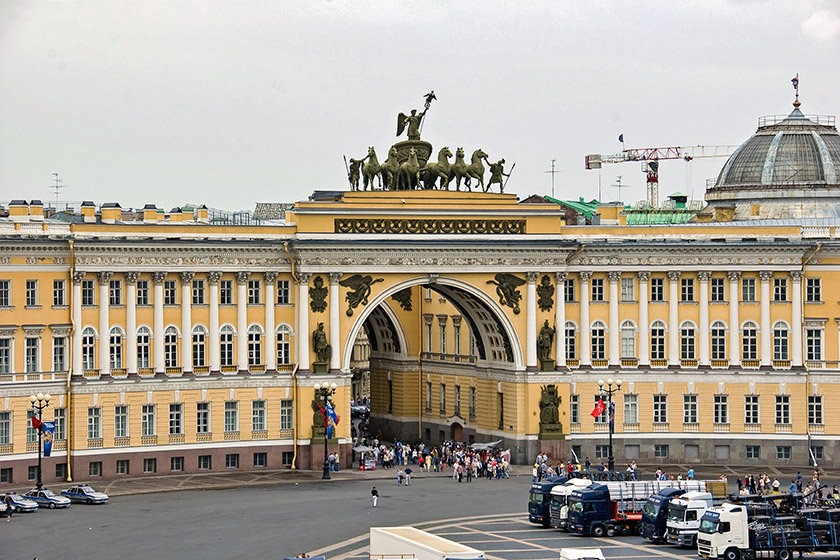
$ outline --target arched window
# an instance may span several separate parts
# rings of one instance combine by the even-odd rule
[[[689,322],[684,322],[681,326],[680,330],[681,352],[681,359],[686,360],[693,360],[696,356],[695,352],[696,344],[696,331],[693,323]]]
[[[291,363],[291,329],[286,325],[280,325],[277,330],[277,365],[287,365]]]
[[[621,358],[636,358],[635,330],[635,326],[632,321],[624,321],[621,326],[620,337],[621,335]]]
[[[666,327],[663,321],[656,321],[651,325],[650,338],[650,343],[651,359],[656,359],[660,360],[665,359],[665,335]]]
[[[233,327],[229,325],[225,325],[220,332],[220,366],[229,366],[234,365],[234,347],[233,343],[234,331]]]
[[[753,322],[745,322],[742,328],[742,360],[753,360],[757,359],[757,325]]]
[[[199,326],[194,327],[192,335],[192,351],[193,365],[199,367],[206,366],[206,331],[204,327],[199,325]]]
[[[146,327],[140,327],[137,332],[137,358],[138,368],[146,368],[150,367],[150,343],[151,331]]]
[[[723,360],[727,359],[726,350],[726,326],[722,321],[717,321],[712,324],[710,329],[711,335],[711,359],[716,360]]]
[[[178,334],[177,329],[173,326],[166,328],[164,335],[164,345],[165,367],[177,367],[178,361]]]
[[[566,359],[577,359],[576,331],[576,326],[573,322],[569,321],[565,323],[565,345]]]
[[[248,335],[248,362],[249,366],[258,365],[262,363],[262,351],[261,347],[262,337],[262,330],[258,325],[254,325],[249,328]]]
[[[82,346],[83,368],[87,370],[95,369],[95,343],[96,335],[94,329],[90,327],[88,327],[83,330],[82,337]]]
[[[604,323],[600,321],[597,321],[592,324],[591,331],[591,359],[605,359],[605,346],[606,344],[605,339],[606,327]]]
[[[787,325],[782,321],[777,321],[773,327],[773,338],[774,360],[789,360],[789,333]]]
[[[115,369],[123,368],[123,331],[118,327],[113,327],[110,332],[109,343],[110,368]]]

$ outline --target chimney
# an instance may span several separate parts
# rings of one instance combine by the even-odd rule
[[[600,225],[619,225],[620,223],[619,213],[623,210],[624,204],[620,202],[609,202],[607,203],[598,203],[597,208],[597,212],[600,216]],[[593,219],[593,224],[595,223]]]
[[[12,222],[29,222],[29,208],[27,202],[24,200],[12,200],[9,205],[9,217]]]
[[[183,217],[182,212],[180,207],[176,207],[171,209],[169,215],[169,219],[170,223],[181,223]]]
[[[197,209],[197,221],[201,223],[209,223],[209,213],[206,205],[203,205]]]
[[[153,204],[147,204],[142,208],[143,216],[143,223],[156,223],[158,220],[158,214],[156,206]]]
[[[81,211],[83,218],[84,223],[96,223],[96,209],[95,204],[91,201],[84,201],[81,205]]]
[[[122,209],[118,202],[104,203],[100,208],[101,219],[102,223],[109,224],[114,224],[122,218]]]
[[[32,200],[29,205],[29,211],[30,221],[37,222],[44,222],[44,206],[41,200]]]
[[[722,203],[724,204],[719,204],[714,207],[715,217],[714,222],[729,222],[733,221],[734,217],[735,209],[735,203]]]

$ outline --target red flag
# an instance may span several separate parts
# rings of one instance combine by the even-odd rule
[[[31,417],[31,418],[33,429],[39,430],[42,426],[42,422],[38,420],[39,419],[34,416]]]
[[[591,414],[595,419],[602,414],[606,410],[606,406],[602,398],[599,398],[599,401],[597,402],[595,407]]]

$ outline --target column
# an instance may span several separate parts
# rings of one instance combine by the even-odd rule
[[[126,311],[127,367],[128,374],[138,374],[137,358],[136,315],[136,282],[139,276],[140,272],[125,272],[126,290]]]
[[[164,318],[163,314],[164,296],[164,281],[166,276],[166,272],[155,272],[153,275],[154,292],[153,297],[153,318],[154,324],[153,347],[153,356],[155,373],[165,373],[164,329]]]
[[[82,307],[81,284],[86,273],[82,271],[75,271],[73,277],[73,296],[73,307],[72,311],[73,315],[74,330],[73,335],[73,355],[72,362],[73,374],[79,375],[83,375],[84,366],[82,352],[82,333],[83,329],[82,320]]]
[[[730,367],[736,366],[740,364],[740,342],[739,335],[740,331],[739,318],[739,303],[738,282],[742,272],[736,271],[730,271],[727,273],[729,281],[729,345]]]
[[[212,271],[207,273],[209,296],[209,348],[210,372],[220,372],[220,336],[219,313],[219,283],[222,273],[218,271]]]
[[[650,276],[650,271],[641,271],[637,273],[639,278],[639,291],[638,295],[639,307],[639,334],[638,339],[639,365],[650,365],[649,338],[648,298],[648,283]]]
[[[240,271],[236,273],[237,291],[237,356],[238,372],[248,371],[248,344],[247,321],[247,282],[251,273],[247,271]]]
[[[803,332],[802,307],[802,281],[804,274],[802,271],[791,271],[792,285],[792,317],[791,326],[792,340],[791,338],[792,350],[791,355],[793,368],[794,367],[803,365],[803,359],[802,336]]]
[[[110,374],[109,347],[109,337],[110,333],[109,318],[109,281],[113,273],[111,272],[98,272],[99,290],[99,363],[100,375]]]
[[[186,373],[193,371],[192,356],[192,331],[191,308],[192,301],[191,288],[191,282],[195,275],[195,272],[180,272],[181,292],[181,323],[182,339],[181,350],[181,361],[182,371]]]
[[[296,307],[298,311],[298,322],[297,335],[299,371],[304,372],[310,372],[310,345],[309,343],[311,334],[309,331],[308,284],[311,274],[307,273],[298,273],[297,278],[299,285],[299,292]]]
[[[329,342],[331,347],[330,372],[335,373],[340,372],[341,368],[341,359],[340,354],[341,346],[340,321],[339,284],[342,274],[339,272],[329,272],[330,290],[329,299],[330,321],[330,338]]]
[[[709,280],[711,275],[711,271],[698,271],[699,285],[699,326],[698,330],[699,334],[699,364],[702,366],[710,366],[710,346],[709,323]]]
[[[760,357],[762,366],[768,366],[772,365],[772,328],[770,316],[770,283],[772,276],[772,271],[759,271],[761,296],[760,305]]]
[[[681,364],[680,359],[680,353],[679,336],[680,332],[679,325],[678,300],[679,296],[679,280],[681,275],[681,271],[668,271],[669,285],[669,346],[668,351],[669,366],[678,366]]]
[[[619,314],[619,284],[621,276],[621,272],[617,271],[612,271],[608,273],[609,285],[609,362],[611,366],[620,366],[620,337]]]
[[[591,365],[589,310],[590,289],[589,284],[590,279],[593,273],[589,271],[581,271],[579,275],[581,287],[580,290],[580,366],[587,366]]]
[[[266,371],[276,371],[276,364],[277,348],[276,337],[275,314],[275,304],[276,300],[275,291],[275,283],[278,273],[276,272],[264,272],[264,279],[266,288],[265,303],[265,328],[266,334],[265,341],[265,361]]]
[[[526,370],[531,371],[538,371],[537,358],[537,345],[536,290],[536,281],[538,276],[538,272],[525,272],[527,284],[526,296],[527,300],[526,305]]]
[[[565,324],[566,320],[565,297],[565,284],[567,277],[567,273],[563,272],[556,272],[555,277],[556,283],[555,287],[556,313],[555,319],[556,339],[556,369],[561,370],[567,368],[566,359],[566,335]]]

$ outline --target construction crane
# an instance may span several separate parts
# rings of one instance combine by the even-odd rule
[[[659,161],[681,159],[688,161],[699,158],[724,157],[730,156],[738,146],[732,145],[699,145],[683,147],[667,147],[632,149],[626,149],[614,154],[592,154],[585,156],[585,169],[600,169],[603,164],[609,163],[642,162],[642,170],[647,176],[647,202],[653,207],[657,207],[659,199]]]

